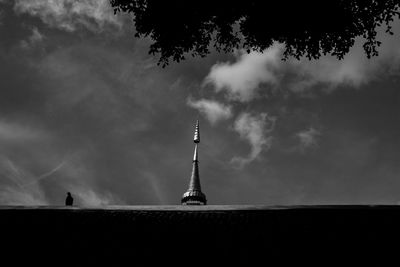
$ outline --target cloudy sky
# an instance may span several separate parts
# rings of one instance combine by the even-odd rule
[[[134,28],[128,15],[113,15],[107,0],[0,0],[0,205],[63,205],[67,190],[71,191],[78,206],[179,204],[181,196],[187,188],[191,170],[194,122],[201,119],[200,170],[202,188],[210,204],[255,204],[278,205],[305,204],[398,204],[400,197],[400,21],[394,21],[394,36],[379,33],[379,39],[383,41],[379,57],[367,60],[359,41],[343,61],[327,56],[317,61],[297,60],[281,61],[282,44],[277,43],[263,53],[237,51],[233,54],[218,54],[214,52],[204,59],[192,58],[178,64],[174,62],[164,69],[156,65],[158,58],[147,55],[150,40],[133,38]]]

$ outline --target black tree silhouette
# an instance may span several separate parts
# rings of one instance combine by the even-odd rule
[[[392,34],[391,25],[393,19],[400,16],[399,10],[400,0],[335,0],[325,1],[317,0],[295,1],[280,0],[276,1],[254,0],[241,1],[237,0],[199,0],[195,1],[181,0],[160,1],[156,0],[110,0],[115,13],[120,12],[132,12],[136,30],[135,37],[151,37],[153,41],[149,49],[150,54],[160,54],[159,64],[166,66],[171,59],[178,62],[188,55],[204,57],[210,52],[210,45],[214,46],[217,51],[229,52],[239,48],[250,50],[262,51],[269,47],[276,41],[286,44],[283,59],[291,56],[298,58],[305,56],[311,59],[317,59],[323,54],[332,54],[341,60],[354,44],[356,37],[362,37],[364,41],[363,47],[368,58],[378,54],[377,48],[381,43],[376,39],[377,27],[384,25],[387,33]]]

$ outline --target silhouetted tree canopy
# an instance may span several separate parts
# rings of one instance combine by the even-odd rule
[[[278,0],[274,1],[258,0],[154,0],[110,0],[115,12],[133,12],[136,31],[135,37],[151,37],[154,42],[150,46],[149,54],[160,54],[159,64],[166,66],[171,59],[178,62],[188,54],[204,57],[210,52],[210,44],[220,51],[229,52],[242,47],[248,51],[254,50],[262,51],[269,47],[276,41],[285,44],[284,59],[290,56],[297,58],[305,56],[311,59],[317,59],[323,54],[331,54],[341,59],[355,43],[355,38],[359,36],[364,38],[363,47],[368,58],[377,55],[377,48],[380,44],[376,37],[378,26],[384,25],[387,33],[392,34],[391,25],[393,19],[400,16],[399,10],[400,0],[312,0],[296,1]]]

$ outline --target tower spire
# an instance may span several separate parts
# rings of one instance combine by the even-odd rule
[[[200,137],[199,120],[197,120],[195,128],[194,139],[195,146],[193,159],[192,166],[192,171],[188,189],[183,195],[181,201],[183,205],[206,205],[206,197],[204,193],[202,193],[201,189],[199,173],[198,160],[198,148],[200,141]]]

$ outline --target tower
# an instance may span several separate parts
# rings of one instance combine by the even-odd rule
[[[201,190],[198,162],[198,147],[200,142],[200,138],[199,121],[197,120],[195,128],[194,139],[195,146],[193,159],[192,166],[192,171],[190,179],[189,186],[188,190],[183,194],[181,201],[182,205],[206,205],[207,200],[205,194]]]

